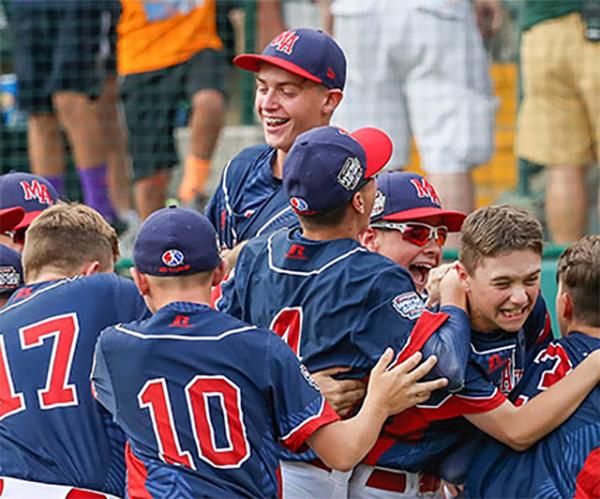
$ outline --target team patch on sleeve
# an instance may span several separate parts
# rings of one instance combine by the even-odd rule
[[[303,376],[309,384],[311,386],[321,393],[321,391],[318,385],[312,377],[308,370],[304,364],[300,364],[300,371]]]
[[[416,292],[412,291],[413,292],[406,292],[396,296],[392,301],[392,305],[396,311],[402,316],[410,320],[415,320],[420,316],[424,308],[424,303],[421,297]]]

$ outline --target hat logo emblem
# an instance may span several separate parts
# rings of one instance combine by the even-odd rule
[[[47,186],[34,179],[30,183],[26,181],[21,181],[20,184],[23,190],[24,200],[26,201],[30,201],[34,199],[37,199],[39,203],[53,206],[54,202],[48,191]]]
[[[371,213],[371,217],[374,217],[379,215],[384,212],[385,202],[386,198],[384,194],[381,190],[377,190],[376,195],[374,202],[373,208]]]
[[[338,175],[337,180],[342,187],[348,191],[353,191],[358,185],[363,175],[363,169],[360,160],[356,157],[348,157]]]
[[[416,190],[417,197],[421,199],[429,198],[431,202],[435,204],[439,207],[441,206],[440,200],[432,184],[430,184],[427,180],[423,178],[424,179],[411,179],[410,181]]]
[[[285,31],[274,38],[270,45],[274,47],[278,51],[283,52],[288,55],[291,55],[293,51],[295,43],[297,42],[300,37],[297,35],[295,31]]]
[[[297,211],[300,212],[304,212],[309,211],[309,206],[307,202],[302,198],[294,196],[290,198],[290,203],[293,208]]]
[[[184,254],[180,251],[176,249],[169,249],[163,253],[161,259],[164,264],[169,267],[173,267],[180,266],[184,261]]]

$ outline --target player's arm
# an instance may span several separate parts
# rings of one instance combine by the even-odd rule
[[[545,391],[536,396],[523,405],[517,407],[508,400],[495,409],[484,413],[464,415],[468,420],[482,430],[500,441],[518,451],[525,450],[552,431],[569,418],[589,393],[600,381],[600,350],[592,353],[569,374]]]
[[[335,469],[346,471],[351,469],[362,460],[375,443],[384,423],[389,416],[395,414],[426,400],[432,391],[444,387],[448,381],[442,379],[426,382],[418,381],[428,373],[436,362],[435,358],[431,357],[417,367],[422,355],[418,352],[394,368],[387,369],[393,358],[393,350],[387,349],[371,372],[366,398],[359,413],[352,418],[344,421],[338,421],[319,427],[307,440],[308,444],[325,464]]]

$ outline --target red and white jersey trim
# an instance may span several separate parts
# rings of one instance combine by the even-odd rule
[[[306,419],[287,434],[281,438],[284,445],[293,452],[297,451],[311,435],[322,426],[340,420],[340,416],[336,413],[326,400],[323,397],[321,406],[318,413]]]

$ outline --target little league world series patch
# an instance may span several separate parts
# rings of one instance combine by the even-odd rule
[[[392,305],[397,312],[402,316],[410,320],[415,320],[420,316],[424,308],[424,303],[421,297],[414,291],[412,292],[405,292],[395,297],[392,302]]]

